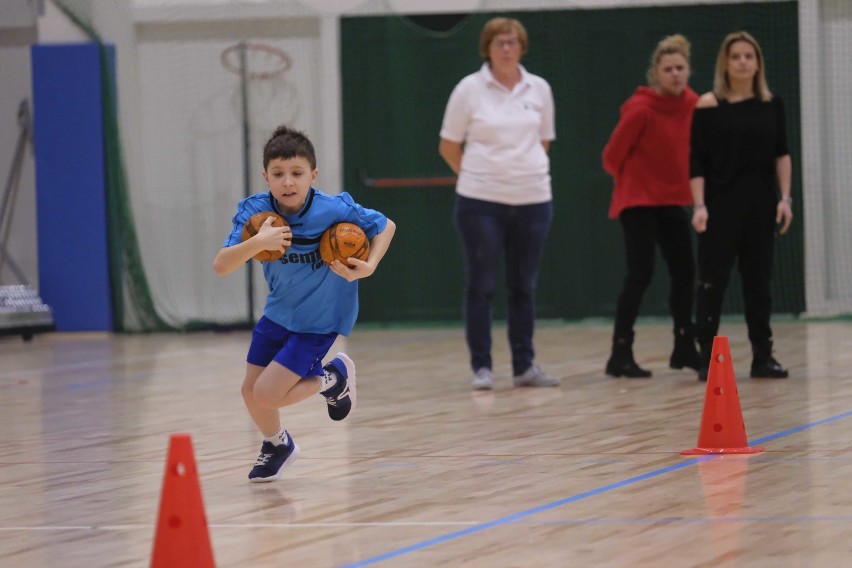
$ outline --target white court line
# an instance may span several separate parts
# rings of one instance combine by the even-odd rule
[[[380,526],[385,527],[418,526],[469,526],[481,524],[481,521],[465,521],[461,522],[380,522],[352,523],[281,523],[259,524],[209,524],[208,528],[329,528],[348,527],[346,528]],[[0,527],[0,532],[25,531],[53,531],[76,530],[93,530],[114,531],[151,529],[155,526],[148,524],[130,524],[126,525],[104,525],[82,526],[71,525],[63,526],[34,526]]]
[[[851,521],[852,516],[837,516],[766,517],[698,517],[694,518],[682,517],[593,519],[560,520],[535,522],[531,521],[511,521],[511,524],[530,526],[561,525],[638,524],[667,523],[671,524],[694,523],[744,523],[767,522],[801,522],[805,521],[822,522]],[[245,529],[268,528],[279,529],[302,528],[336,528],[433,526],[468,526],[481,525],[482,521],[442,522],[411,522],[318,523],[274,523],[252,524],[210,524],[207,528],[224,529]],[[0,532],[27,531],[65,531],[74,530],[97,531],[116,531],[151,530],[155,526],[148,524],[128,524],[124,525],[102,525],[84,526],[80,525],[0,527]]]

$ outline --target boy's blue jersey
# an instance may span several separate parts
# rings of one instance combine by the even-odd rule
[[[290,225],[293,235],[291,246],[280,260],[263,263],[263,271],[270,290],[264,311],[266,317],[291,331],[306,333],[337,333],[345,336],[350,333],[358,315],[358,283],[348,281],[334,273],[322,260],[319,253],[319,244],[322,235],[328,227],[337,222],[351,222],[362,228],[369,239],[385,230],[387,219],[382,213],[358,205],[348,193],[330,195],[311,187],[301,212],[287,215],[281,212],[275,199],[270,192],[255,194],[239,202],[233,221],[233,229],[223,243],[223,248],[241,243],[241,232],[245,223],[253,214],[264,211],[274,211],[284,217]]]

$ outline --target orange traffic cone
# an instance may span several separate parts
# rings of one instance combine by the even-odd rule
[[[713,344],[704,404],[697,447],[692,449],[682,451],[680,455],[733,454],[751,454],[765,451],[760,447],[749,447],[746,434],[727,337],[723,336],[715,336]]]
[[[183,566],[206,568],[215,566],[190,435],[186,434],[173,434],[170,438],[170,442],[160,502],[157,527],[153,549],[151,568],[161,568]]]

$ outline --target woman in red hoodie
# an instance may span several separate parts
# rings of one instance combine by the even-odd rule
[[[692,203],[689,178],[690,123],[698,95],[688,86],[690,45],[683,35],[672,35],[661,40],[654,51],[647,75],[649,86],[642,86],[622,105],[620,119],[603,152],[603,167],[616,180],[608,216],[620,219],[624,231],[627,271],[618,301],[611,354],[606,366],[606,374],[616,377],[645,378],[652,373],[638,366],[633,355],[634,326],[643,296],[652,279],[656,244],[667,264],[670,278],[669,306],[674,322],[674,349],[669,360],[672,368],[700,368],[700,359],[695,346],[692,313],[695,270],[690,222],[684,207]]]

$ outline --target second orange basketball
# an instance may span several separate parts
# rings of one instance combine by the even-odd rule
[[[321,237],[320,246],[320,256],[326,264],[330,264],[335,260],[339,260],[351,268],[353,266],[345,261],[351,257],[363,260],[369,257],[370,243],[362,229],[353,223],[341,222],[333,225],[327,229]]]

